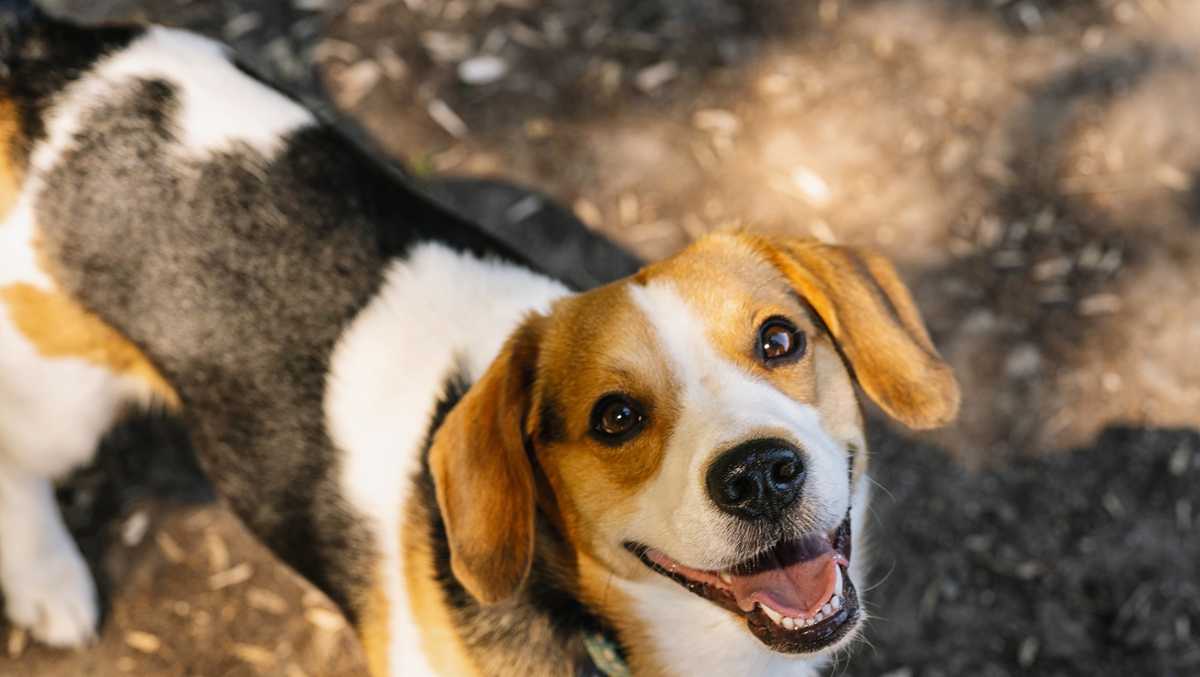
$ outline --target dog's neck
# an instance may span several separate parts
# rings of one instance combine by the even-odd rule
[[[509,600],[489,606],[480,605],[458,582],[450,568],[450,553],[444,525],[437,510],[429,510],[425,516],[431,540],[430,554],[438,585],[459,638],[482,674],[562,675],[566,665],[574,675],[592,677],[621,677],[628,674],[624,650],[612,625],[581,600],[577,588],[574,552],[544,515],[538,515],[535,560],[526,584]],[[436,506],[433,481],[426,467],[418,482],[422,506]]]

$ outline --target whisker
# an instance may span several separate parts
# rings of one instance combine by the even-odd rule
[[[873,485],[881,490],[887,494],[893,501],[896,500],[894,494],[885,486],[871,476],[870,475],[866,475],[867,480]]]
[[[883,585],[896,569],[897,565],[897,561],[893,559],[890,567],[886,574],[872,585],[864,589],[864,594],[872,591]]]

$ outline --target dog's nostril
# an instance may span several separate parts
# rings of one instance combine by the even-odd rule
[[[734,479],[726,485],[724,493],[730,503],[736,503],[744,501],[753,497],[756,492],[756,487],[754,482],[750,477],[742,476]]]
[[[790,460],[785,462],[777,464],[773,469],[772,478],[776,484],[785,484],[790,482],[798,476],[799,472],[799,465],[798,461]]]

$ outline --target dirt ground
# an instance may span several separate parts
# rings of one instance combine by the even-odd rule
[[[962,420],[947,430],[920,436],[875,425],[877,605],[867,639],[836,671],[853,675],[1200,674],[1200,544],[1194,534],[1200,498],[1200,259],[1200,3],[1189,0],[574,0],[296,0],[285,2],[154,0],[54,0],[48,4],[83,19],[144,18],[198,29],[228,40],[259,70],[303,96],[424,180],[445,174],[500,177],[524,183],[574,211],[592,230],[556,240],[555,225],[570,220],[542,198],[478,183],[441,185],[442,196],[593,282],[626,271],[630,261],[593,238],[602,234],[647,260],[669,254],[704,232],[737,225],[875,246],[897,260],[965,390]],[[111,606],[97,647],[74,655],[36,647],[12,628],[1,629],[0,674],[357,675],[359,651],[329,603],[271,559],[197,483],[182,434],[166,422],[140,421],[115,433],[99,463],[66,483],[62,496],[69,520],[106,584]]]

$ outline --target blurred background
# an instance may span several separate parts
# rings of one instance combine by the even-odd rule
[[[382,157],[404,163],[417,186],[521,243],[549,265],[596,283],[673,252],[707,231],[738,225],[876,247],[896,260],[964,389],[963,416],[949,429],[918,437],[874,416],[873,620],[863,641],[831,671],[840,675],[1200,675],[1200,219],[1200,2],[1193,0],[295,0],[42,0],[45,8],[85,21],[138,19],[192,28],[229,42],[254,69],[313,105]],[[0,675],[354,675],[364,666],[343,620],[324,598],[277,563],[210,497],[181,432],[169,422],[141,419],[113,433],[98,463],[65,482],[59,498],[109,597],[100,644],[85,653],[62,653],[36,646],[19,630],[0,625]],[[447,175],[516,181],[534,192],[482,180],[446,180]]]

